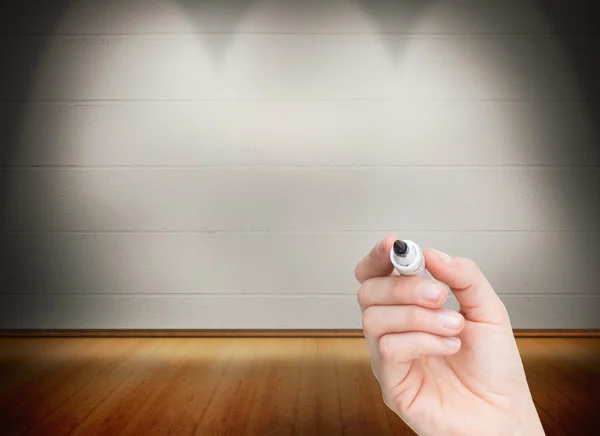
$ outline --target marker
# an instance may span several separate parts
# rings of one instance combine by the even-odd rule
[[[390,252],[390,259],[397,273],[401,275],[415,275],[430,279],[431,277],[425,266],[425,260],[423,251],[419,245],[412,241],[408,240],[396,240]]]

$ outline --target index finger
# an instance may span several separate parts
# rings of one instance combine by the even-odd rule
[[[395,241],[399,239],[394,233],[390,233],[380,241],[358,264],[355,269],[355,278],[361,283],[371,278],[376,277],[389,276],[393,271],[393,267],[389,255],[391,249]]]

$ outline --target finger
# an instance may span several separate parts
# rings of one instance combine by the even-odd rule
[[[482,272],[472,259],[457,257],[452,257],[445,253],[432,249],[427,249],[424,254],[427,268],[434,278],[445,283],[450,287],[458,302],[465,317],[471,321],[498,324],[510,325],[508,314],[504,305]]]
[[[366,338],[370,341],[376,344],[381,338],[388,334],[419,331],[433,334],[441,336],[454,336],[460,333],[464,327],[464,319],[462,315],[454,311],[447,309],[430,309],[413,305],[408,306],[371,306],[365,310],[362,319],[363,328]]]
[[[378,305],[419,305],[430,308],[436,308],[441,306],[445,303],[448,293],[446,287],[441,283],[433,280],[429,280],[414,276],[401,276],[380,277],[374,277],[362,283],[357,293],[358,302],[362,313],[367,307]]]
[[[412,389],[419,389],[418,385],[410,386],[411,380],[406,377],[412,361],[425,355],[430,356],[447,356],[455,354],[461,348],[461,340],[456,337],[442,337],[423,332],[411,332],[407,333],[395,333],[384,335],[378,343],[379,363],[378,377],[384,392],[392,390],[397,394],[404,392],[408,395]],[[409,382],[408,386],[398,386],[403,382]]]
[[[389,254],[393,244],[398,238],[395,234],[390,233],[379,242],[358,264],[355,269],[355,278],[361,283],[368,279],[375,277],[387,276],[391,274],[393,270],[393,266],[389,257]]]
[[[404,332],[419,331],[442,336],[458,335],[464,328],[464,318],[456,312],[445,309],[432,310],[416,306],[371,306],[363,312],[362,323],[366,344],[373,363],[378,365],[380,358],[379,351],[379,342],[384,335]],[[454,315],[455,321],[450,317]]]

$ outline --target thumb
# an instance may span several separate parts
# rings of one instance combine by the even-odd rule
[[[370,251],[358,264],[355,268],[355,278],[361,283],[371,278],[389,276],[393,271],[393,266],[390,260],[389,254],[392,246],[398,238],[394,233],[389,233],[374,247]]]
[[[468,258],[454,257],[435,249],[428,249],[424,251],[426,267],[434,278],[448,285],[455,296],[466,319],[475,322],[510,325],[509,317],[505,306],[496,293],[487,279],[474,261]]]

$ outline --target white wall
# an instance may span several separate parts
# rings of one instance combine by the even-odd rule
[[[508,306],[515,328],[600,328],[600,292],[595,275],[600,241],[600,165],[598,124],[588,102],[589,96],[563,39],[553,34],[590,32],[585,21],[573,19],[557,23],[534,1],[296,1],[86,0],[45,4],[29,0],[29,13],[3,23],[0,40],[4,86],[0,93],[0,124],[7,137],[3,175],[2,279],[0,283],[0,328],[361,328],[353,269],[357,261],[388,231],[477,261]],[[582,35],[566,37],[577,47],[586,48]]]

